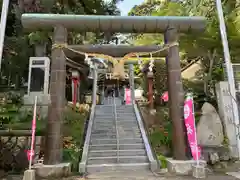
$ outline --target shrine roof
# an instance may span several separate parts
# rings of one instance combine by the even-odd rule
[[[206,18],[202,17],[188,16],[114,16],[92,15],[81,15],[59,14],[41,14],[27,13],[23,14],[21,18],[23,27],[28,30],[49,29],[53,28],[54,26],[61,25],[69,29],[74,29],[80,32],[109,32],[132,33],[164,33],[168,27],[176,27],[180,32],[197,31],[202,31],[206,26]]]

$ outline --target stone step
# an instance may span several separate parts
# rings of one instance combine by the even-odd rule
[[[106,150],[94,151],[90,151],[88,157],[105,157],[112,156],[110,157],[115,156],[146,156],[146,154],[145,150],[141,149],[142,150],[137,149],[133,149],[131,150]]]
[[[115,127],[117,123],[117,126],[126,127],[138,127],[138,123],[136,122],[119,122],[111,123],[107,123],[103,122],[105,123],[101,122],[103,123],[99,122],[97,122],[93,124],[93,127],[107,127],[107,128],[111,127]]]
[[[105,139],[103,138],[108,139],[114,139],[112,138],[116,139],[117,138],[115,133],[114,135],[111,134],[92,134],[91,137],[91,139]],[[124,139],[125,138],[140,138],[142,137],[141,134],[135,134],[131,133],[133,134],[125,133],[120,133],[118,134],[120,138]]]
[[[116,112],[119,113],[117,112],[126,113],[133,113],[134,114],[135,113],[133,108],[128,108],[124,109],[120,108],[116,108],[116,110],[112,107],[109,106],[108,109],[104,109],[96,110],[95,113],[99,113],[100,114],[104,112],[108,113],[112,113]]]
[[[98,134],[103,133],[109,133],[116,134],[116,130],[114,126],[113,128],[111,127],[107,128],[103,128],[99,129],[100,128],[93,128],[92,130],[92,134],[93,132],[96,133],[100,133]]]
[[[116,132],[114,127],[114,129],[104,130],[105,131],[101,130],[92,130],[92,135],[96,134],[101,135],[115,135],[116,133],[121,134],[121,133],[124,134],[132,134],[141,135],[141,133],[139,129],[137,127],[135,130],[131,129],[127,129],[122,127],[117,127],[117,131]]]
[[[105,117],[95,117],[94,122],[97,122],[95,121],[100,122],[98,121],[103,122],[115,122],[116,120],[119,121],[136,121],[136,117],[115,117],[117,118],[113,117],[111,118]]]
[[[114,133],[115,135],[116,131],[115,127],[103,128],[100,129],[96,127],[97,128],[93,128],[92,131],[92,132],[99,133]]]
[[[95,128],[102,129],[115,129],[116,127],[116,123],[112,124],[108,123],[110,124],[97,123],[99,124],[93,124],[93,129],[97,129]],[[134,129],[138,129],[139,128],[137,123],[125,123],[117,122],[117,127],[128,129],[131,127]]]
[[[142,143],[138,143],[133,144],[119,144],[117,149],[117,144],[106,144],[94,145],[90,145],[90,149],[91,151],[102,150],[118,150],[116,149],[121,150],[136,149],[145,149],[144,144]]]
[[[135,113],[132,111],[111,111],[105,112],[107,111],[104,111],[100,112],[95,112],[95,115],[100,116],[114,116],[116,112],[116,115],[120,115],[131,116],[135,116]]]
[[[108,115],[110,116],[106,115],[102,116],[97,115],[96,114],[95,119],[100,119],[104,120],[105,119],[110,121],[111,120],[115,120],[115,116],[113,115]],[[136,119],[136,116],[134,115],[131,116],[127,115],[126,116],[122,115],[116,115],[116,119]]]
[[[107,126],[106,124],[102,125],[94,124],[92,128],[93,131],[94,129],[100,131],[111,131],[109,130],[115,131],[117,127],[117,129],[123,129],[127,131],[132,131],[139,130],[138,124],[137,123],[135,124],[126,124],[118,123],[118,122],[113,125],[111,125]]]
[[[97,139],[105,139],[103,138],[110,139],[116,139],[117,138],[116,134],[112,135],[102,135],[96,134],[92,134],[91,137],[91,139],[94,139],[92,140]]]
[[[119,110],[126,111],[134,111],[133,106],[117,106],[116,109],[118,112]]]
[[[115,139],[91,139],[91,144],[97,144],[95,145],[100,144],[116,144],[117,142],[117,140]],[[132,144],[139,143],[143,143],[143,142],[142,138],[128,138],[124,139],[119,139],[119,144]]]
[[[124,136],[137,136],[141,137],[141,134],[139,130],[137,131],[125,131],[121,130],[121,131],[116,132],[118,133],[114,132],[111,132],[99,133],[99,131],[92,131],[92,134],[94,138],[96,134],[97,137],[97,135],[104,136],[113,136],[118,134],[118,138],[119,136],[121,139],[121,135]]]
[[[113,125],[108,125],[110,126],[104,125],[105,126],[101,125],[95,125],[94,123],[92,130],[95,129],[103,129],[101,130],[110,129],[114,129],[115,130],[116,125],[115,124]]]
[[[114,129],[117,127],[115,126],[122,128],[136,130],[134,129],[139,129],[138,124],[139,123],[128,123],[117,122],[113,123],[109,124],[111,123],[106,124],[108,123],[103,123],[93,124],[93,129],[97,129],[95,128],[102,129]]]
[[[115,116],[109,116],[111,117],[107,116],[96,116],[95,118],[96,120],[111,121],[115,121],[115,119],[120,120],[134,120],[137,118],[135,116],[129,117],[131,116],[116,116],[116,119]]]
[[[109,164],[91,165],[87,165],[86,168],[87,173],[106,173],[110,172],[110,173],[118,171],[122,171],[126,173],[128,170],[129,172],[136,171],[144,171],[148,170],[149,172],[149,167],[150,167],[149,163],[127,163],[123,164],[117,163],[119,164]]]
[[[122,136],[120,135],[133,136],[141,136],[141,135],[140,131],[127,131],[122,130],[118,131],[119,138],[120,137]],[[116,135],[116,132],[112,133],[114,132],[100,132],[99,134],[99,131],[92,131],[92,137],[96,136],[94,135],[99,136],[97,135],[102,136],[112,136]]]
[[[148,160],[147,156],[118,156],[120,157],[114,156],[107,156],[105,157],[89,157],[87,161],[87,164],[91,165],[94,164],[106,164],[123,163],[144,163],[148,162]]]
[[[133,123],[137,124],[137,122],[136,118],[134,119],[120,119],[114,120],[116,119],[111,120],[103,119],[95,118],[94,120],[94,124],[100,123],[98,124],[115,124],[116,122],[116,121],[121,124],[121,123],[126,124],[127,123],[131,123],[129,124]]]
[[[98,129],[92,129],[92,133],[94,134],[98,133],[99,134],[103,133],[104,134],[108,133],[106,134],[115,134],[118,132],[119,133],[132,133],[139,134],[141,133],[139,129],[139,128],[132,129],[128,129],[123,127],[117,127],[117,131],[116,133],[116,129],[114,128],[110,129],[112,128]]]
[[[105,111],[106,110],[107,111],[112,110],[116,108],[116,110],[132,110],[133,112],[134,108],[133,110],[133,106],[129,106],[127,107],[119,106],[109,105],[107,106],[103,106],[99,108],[100,107],[96,107],[96,110],[99,111]]]

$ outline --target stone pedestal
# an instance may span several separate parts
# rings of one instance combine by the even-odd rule
[[[193,166],[195,166],[196,162],[197,161],[191,160],[179,160],[167,159],[167,164],[168,172],[169,172],[176,175],[192,175],[193,173]],[[206,167],[206,162],[201,160],[200,163],[201,167]]]
[[[63,163],[59,164],[53,165],[35,164],[32,168],[36,171],[36,176],[42,178],[55,178],[66,177],[70,175],[71,173],[71,163]]]
[[[192,168],[192,176],[195,178],[202,179],[206,178],[206,169],[204,165],[193,165]]]

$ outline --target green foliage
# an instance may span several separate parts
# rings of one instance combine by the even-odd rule
[[[51,32],[41,31],[32,32],[29,34],[24,32],[21,23],[21,17],[22,13],[45,13],[68,14],[80,14],[103,15],[117,15],[120,13],[117,7],[117,3],[122,0],[115,0],[106,2],[103,0],[94,1],[96,0],[71,0],[67,1],[57,0],[40,0],[42,1],[34,0],[23,0],[21,1],[15,1],[10,3],[8,16],[7,19],[6,34],[4,46],[3,61],[1,74],[1,78],[7,79],[7,86],[14,85],[16,88],[22,85],[27,80],[28,76],[28,67],[29,57],[34,56],[34,45],[39,44],[45,44],[46,42],[48,48],[47,52],[51,52],[51,41],[52,36]],[[90,33],[68,32],[68,40],[70,44],[81,44],[83,43],[94,44],[98,42],[98,38],[104,38],[105,33]]]
[[[168,108],[164,108],[160,107],[162,108],[158,108],[158,110],[155,116],[156,116],[157,119],[159,119],[159,123],[154,125],[149,131],[150,133],[150,141],[152,145],[152,146],[157,154],[162,153],[158,151],[163,146],[170,150],[172,149],[172,122],[169,118]]]
[[[157,155],[158,159],[161,163],[161,168],[164,168],[162,169],[167,168],[167,161],[166,157],[162,155],[158,155],[158,157]]]
[[[168,146],[166,147],[171,148],[172,144],[171,146],[172,139],[171,141],[171,126],[169,122],[169,125],[165,126],[164,128],[160,128],[158,127],[157,129],[155,128],[152,129],[152,132],[150,136],[150,140],[152,144],[152,146],[156,148],[157,149],[159,147],[164,146]]]
[[[187,80],[183,80],[183,87],[186,93],[187,92],[191,92],[193,95],[194,102],[195,108],[195,110],[200,110],[204,102],[208,102],[212,104],[216,107],[217,107],[217,102],[216,95],[214,94],[209,94],[207,97],[206,94],[204,92],[204,82],[202,81],[194,81],[194,82]]]
[[[205,31],[201,34],[197,35],[190,32],[186,34],[181,34],[180,39],[180,51],[181,63],[185,66],[197,59],[200,59],[201,65],[201,70],[195,73],[196,75],[201,82],[202,87],[198,88],[199,82],[193,83],[188,82],[184,84],[186,90],[191,89],[194,93],[194,95],[197,100],[199,105],[206,100],[216,104],[215,84],[223,79],[223,53],[218,20],[215,1],[207,0],[197,0],[195,1],[189,0],[182,2],[171,2],[167,1],[159,3],[159,1],[152,3],[150,8],[150,4],[147,2],[133,8],[129,14],[132,15],[141,15],[164,16],[203,16],[207,18],[207,26]],[[237,1],[223,1],[223,8],[226,24],[232,62],[239,63],[239,47],[238,43],[240,38],[239,31],[239,23],[238,19],[240,19],[239,2]],[[146,35],[142,35],[134,36],[135,40],[135,44],[139,44],[146,45],[163,43],[163,37],[155,34],[150,34]],[[163,86],[167,83],[161,83],[160,78],[161,75],[163,80],[167,76],[162,74],[162,70],[156,63],[155,80],[155,88],[156,96],[160,95],[166,88]]]
[[[86,119],[88,116],[88,112],[77,112],[69,108],[67,108],[65,112],[65,118],[64,123],[65,129],[64,136],[70,137],[70,140],[64,142],[63,159],[64,161],[72,163],[73,167],[72,167],[74,171],[77,171],[79,160],[81,157],[82,153],[84,133],[84,129],[86,121]]]
[[[166,90],[167,92],[167,69],[165,60],[159,60],[154,62],[154,71],[153,69],[154,75],[154,85],[156,99],[155,97],[155,103],[159,104],[160,99],[162,95]]]
[[[63,161],[66,162],[71,162],[72,164],[72,170],[77,172],[78,169],[79,159],[80,154],[78,149],[74,148],[64,148],[63,151]]]
[[[33,32],[28,35],[29,40],[29,44],[31,45],[40,44],[46,43],[48,40],[48,33],[44,31],[35,31],[37,32]]]
[[[19,121],[18,114],[19,114],[19,110],[21,106],[21,97],[17,94],[13,94],[15,93],[9,92],[11,93],[3,94],[1,98],[0,113],[0,119],[1,129],[5,127],[6,124],[10,125],[15,123]]]
[[[65,116],[64,125],[66,126],[65,131],[65,135],[71,135],[75,141],[76,141],[77,145],[81,145],[82,141],[81,137],[83,136],[84,130],[84,126],[86,118],[88,114],[87,112],[80,113],[80,112],[73,111],[72,109],[67,108],[67,110],[65,112]]]

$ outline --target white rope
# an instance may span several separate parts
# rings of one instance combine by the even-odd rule
[[[154,64],[154,60],[151,52],[150,55],[150,60],[151,58],[149,65],[149,71],[152,72],[153,70]]]
[[[143,68],[143,62],[139,56],[139,54],[135,55],[137,56],[139,68],[141,71]]]

